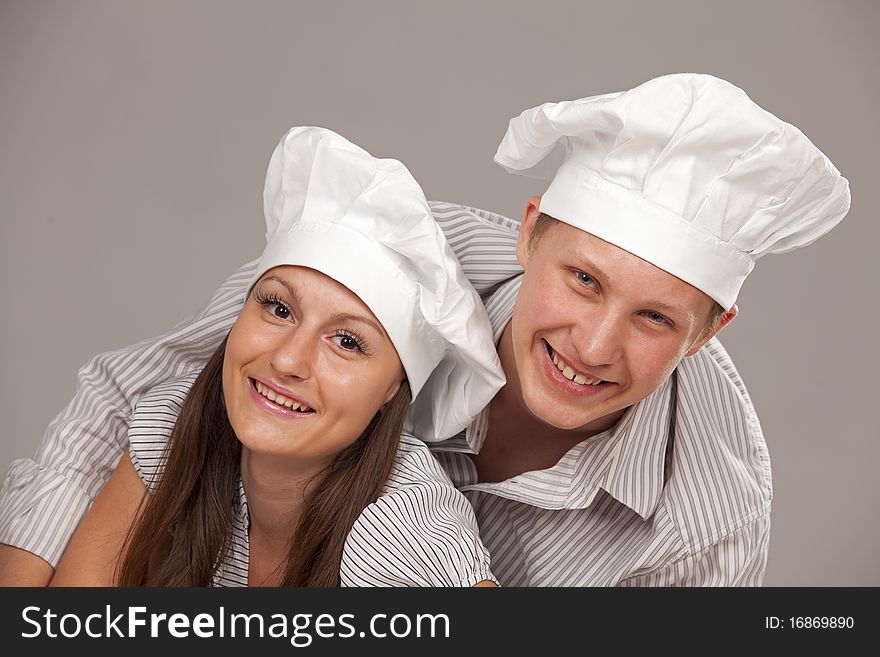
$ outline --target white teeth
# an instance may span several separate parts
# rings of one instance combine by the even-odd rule
[[[580,385],[597,385],[603,381],[600,379],[594,379],[578,373],[574,371],[571,367],[560,358],[554,350],[552,358],[554,364],[566,378]]]
[[[312,410],[307,406],[299,403],[275,392],[275,391],[265,386],[259,382],[255,382],[257,391],[268,399],[278,404],[299,412],[307,412]]]

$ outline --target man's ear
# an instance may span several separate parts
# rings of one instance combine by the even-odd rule
[[[520,265],[525,268],[529,259],[529,250],[528,245],[538,217],[540,214],[540,209],[539,211],[541,196],[533,196],[527,201],[522,219],[516,247],[516,253],[517,259]]]
[[[686,357],[694,355],[712,338],[716,335],[738,315],[738,307],[734,304],[731,308],[723,313],[717,322],[713,330],[696,341],[687,352]]]

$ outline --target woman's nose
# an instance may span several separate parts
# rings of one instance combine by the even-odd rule
[[[311,375],[319,337],[314,332],[302,326],[297,326],[279,338],[270,356],[270,362],[273,369],[278,376],[305,379]]]

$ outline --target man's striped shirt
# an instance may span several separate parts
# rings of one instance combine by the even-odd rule
[[[486,432],[487,412],[478,417],[465,434],[430,447],[452,480],[474,507],[482,540],[492,556],[492,570],[503,585],[537,586],[760,585],[766,565],[772,492],[769,459],[761,429],[744,385],[721,344],[715,338],[695,355],[682,361],[668,381],[648,397],[630,408],[616,426],[575,446],[553,467],[496,483],[479,483],[467,452],[477,450]],[[156,384],[200,369],[235,321],[256,262],[241,267],[218,291],[207,308],[189,322],[160,337],[95,357],[80,371],[77,394],[48,429],[35,458],[12,462],[0,496],[0,541],[35,553],[55,565],[81,517],[128,445],[128,425],[138,400]],[[483,298],[497,338],[509,320],[522,276],[514,255],[518,223],[499,215],[447,203],[431,203],[433,212],[469,279]],[[438,501],[428,498],[421,500],[426,508]]]

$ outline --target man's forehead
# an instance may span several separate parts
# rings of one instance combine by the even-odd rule
[[[560,228],[552,245],[558,254],[571,260],[573,264],[579,264],[611,291],[625,292],[629,295],[636,295],[641,302],[658,309],[690,315],[702,311],[703,306],[711,305],[712,301],[704,292],[652,263],[620,247],[581,229],[559,221]]]

